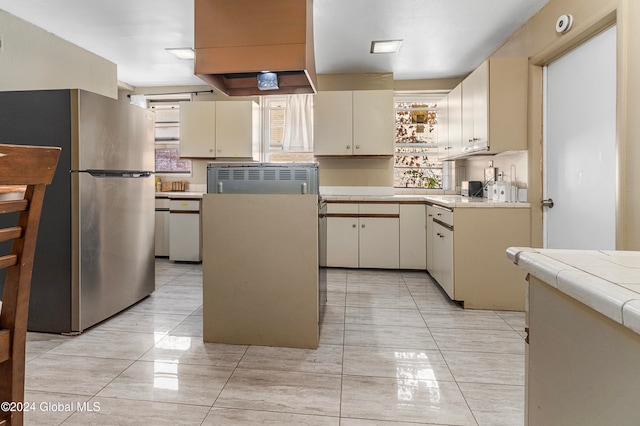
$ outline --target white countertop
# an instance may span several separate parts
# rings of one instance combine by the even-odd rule
[[[558,250],[512,247],[507,250],[507,256],[522,269],[560,291],[611,319],[640,334],[640,252],[633,251]]]
[[[321,195],[323,200],[328,202],[335,201],[351,201],[358,202],[363,201],[400,202],[410,202],[414,201],[423,202],[428,202],[452,208],[470,207],[477,208],[530,208],[530,203],[496,202],[483,198],[477,198],[463,197],[459,195],[419,195],[415,194],[379,196],[375,195]]]

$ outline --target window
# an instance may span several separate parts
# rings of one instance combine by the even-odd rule
[[[162,174],[191,174],[192,170],[192,164],[191,160],[185,159],[181,159],[179,155],[179,127],[180,107],[179,103],[183,101],[190,101],[190,95],[181,94],[179,95],[146,95],[148,107],[154,111],[156,119],[155,136],[155,172]]]
[[[438,133],[437,110],[437,104],[428,102],[430,98],[417,96],[411,97],[395,97],[395,126],[396,130],[395,145],[394,186],[405,188],[442,188],[442,164],[437,155]]]
[[[261,97],[263,111],[264,147],[264,161],[279,162],[310,162],[314,161],[312,136],[313,132],[313,127],[312,95],[290,95],[288,96],[267,96]]]

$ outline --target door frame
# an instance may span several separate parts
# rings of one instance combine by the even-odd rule
[[[543,199],[544,172],[543,167],[543,136],[545,131],[543,113],[545,98],[543,87],[544,83],[543,71],[544,67],[590,38],[605,30],[614,24],[618,24],[618,40],[621,36],[621,30],[616,16],[617,10],[603,9],[602,15],[594,18],[582,26],[575,25],[573,30],[561,36],[554,42],[541,51],[529,58],[529,82],[528,119],[529,123],[528,146],[528,200],[531,205],[531,246],[536,247],[543,247],[543,239],[546,229],[543,222],[543,209],[540,204]],[[616,214],[616,250],[624,249],[626,242],[624,236],[625,192],[621,185],[624,172],[621,161],[624,157],[625,145],[620,143],[623,138],[621,131],[625,119],[622,115],[625,111],[619,103],[624,102],[621,87],[625,80],[621,77],[620,58],[618,54],[617,67],[617,92],[618,96],[617,105],[618,115],[616,127],[617,138],[616,143],[617,173]],[[617,50],[621,44],[619,40]]]

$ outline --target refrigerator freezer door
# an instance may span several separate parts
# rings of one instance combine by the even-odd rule
[[[78,332],[83,330],[117,313],[150,294],[155,289],[154,248],[154,217],[155,213],[154,182],[152,178],[95,178],[83,172],[79,175],[80,201],[79,217],[80,225],[80,295],[80,321]]]
[[[78,125],[79,129],[78,159],[79,163],[74,168],[80,169],[117,170],[140,170],[151,171],[155,170],[154,140],[154,126],[155,120],[153,112],[136,106],[85,91],[79,91],[78,109],[79,113]]]

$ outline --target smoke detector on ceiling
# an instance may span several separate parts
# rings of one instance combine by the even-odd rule
[[[573,21],[572,15],[568,14],[565,14],[560,16],[557,20],[556,25],[556,32],[560,34],[568,32],[571,28]]]

